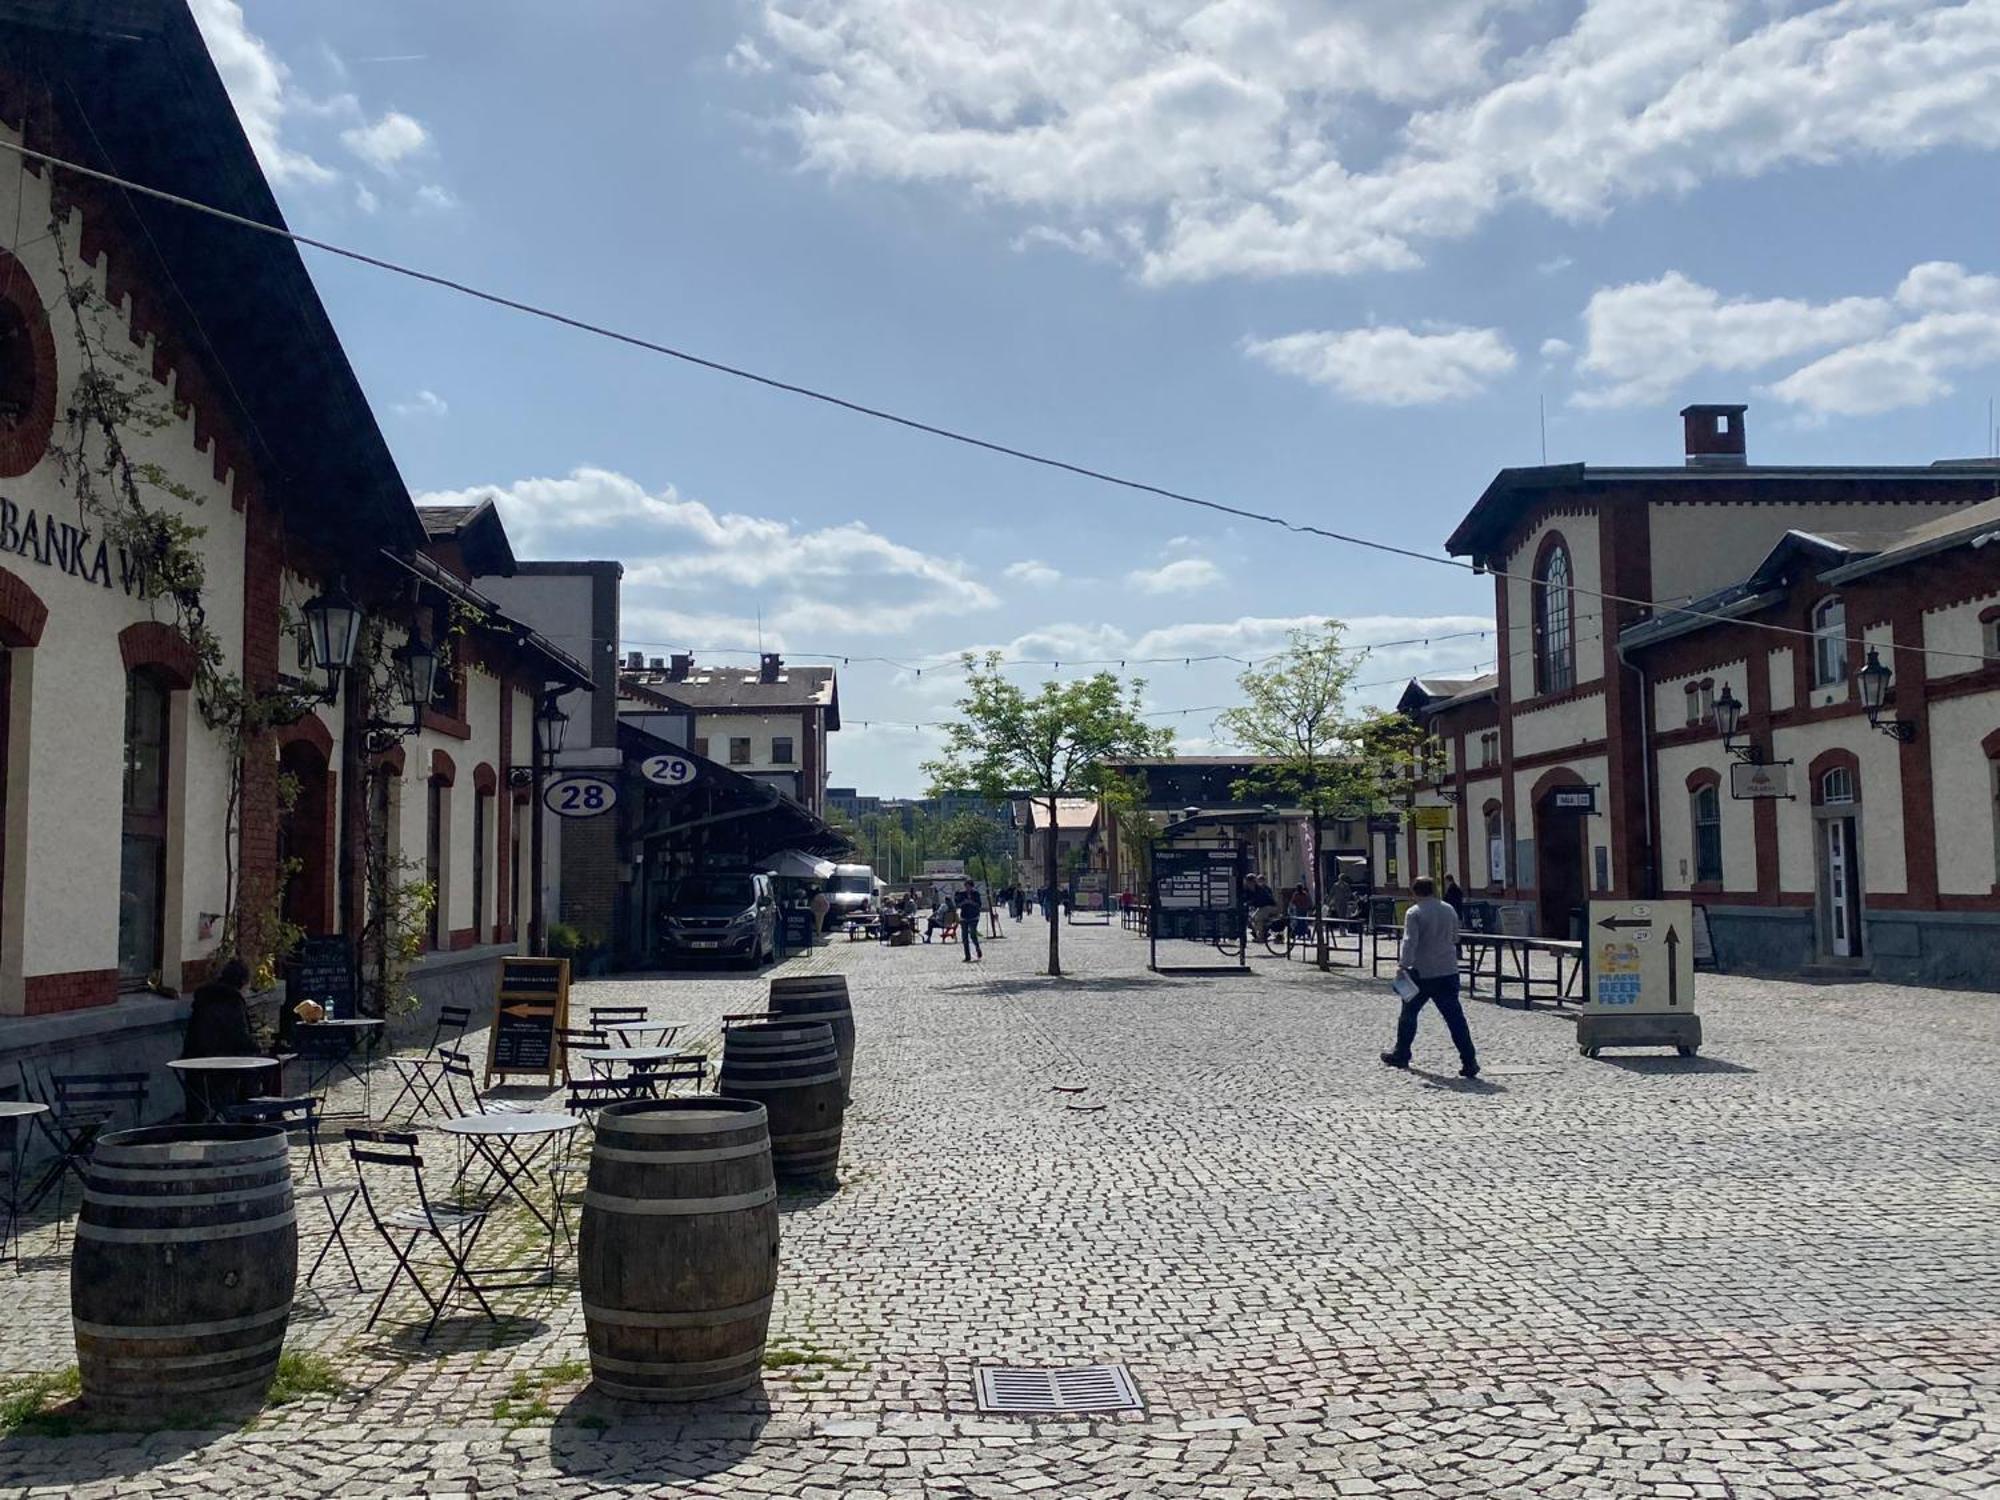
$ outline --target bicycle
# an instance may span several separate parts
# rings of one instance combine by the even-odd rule
[[[1289,960],[1296,948],[1306,946],[1309,940],[1306,932],[1302,928],[1307,919],[1288,914],[1269,923],[1262,941],[1266,951],[1274,956]]]

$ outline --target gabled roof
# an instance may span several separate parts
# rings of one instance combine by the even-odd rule
[[[1915,466],[1771,466],[1597,467],[1582,463],[1502,468],[1445,542],[1448,554],[1486,560],[1499,552],[1518,521],[1536,504],[1553,494],[1587,499],[1592,494],[1644,486],[1659,490],[1664,498],[1708,498],[1776,502],[1787,501],[1787,488],[1839,488],[1844,501],[1892,503],[1912,498],[1907,491],[1935,486],[1947,491],[1936,498],[1948,500],[1950,486],[1966,490],[1968,500],[1982,484],[1990,491],[2000,484],[2000,460],[1950,460]]]
[[[840,729],[837,677],[832,666],[781,666],[776,681],[764,682],[758,668],[693,668],[685,678],[673,679],[663,672],[620,672],[620,691],[637,696],[642,689],[649,700],[699,713],[753,712],[784,709],[818,708],[826,711],[828,731]]]
[[[470,504],[419,506],[418,515],[431,545],[455,546],[471,577],[512,576],[516,570],[516,560],[502,520],[491,496]]]
[[[405,485],[295,244],[55,169],[57,180],[83,211],[86,236],[117,230],[104,244],[114,282],[149,299],[148,322],[175,336],[160,345],[159,355],[201,377],[196,419],[222,418],[291,528],[354,562],[385,546],[416,548],[424,539]],[[17,93],[0,81],[0,117],[23,123],[28,146],[269,225],[285,223],[184,0],[17,0],[0,11],[0,48],[11,81],[33,81],[32,93]]]
[[[1412,678],[1398,702],[1398,711],[1407,715],[1436,712],[1450,706],[1492,696],[1497,691],[1498,673],[1468,678]]]
[[[1058,832],[1088,830],[1096,824],[1099,814],[1099,805],[1095,799],[1059,797],[1055,801],[1055,827]],[[1031,831],[1044,826],[1047,798],[1028,798],[1023,804],[1028,811],[1023,823]]]

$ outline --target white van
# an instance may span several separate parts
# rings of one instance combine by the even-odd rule
[[[836,925],[849,917],[873,915],[877,909],[876,902],[877,883],[872,868],[861,864],[837,864],[823,887],[830,904],[824,929],[829,931]]]

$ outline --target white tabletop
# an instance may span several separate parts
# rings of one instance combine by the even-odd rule
[[[246,1070],[279,1067],[280,1059],[272,1057],[236,1056],[212,1056],[177,1059],[169,1061],[167,1067],[178,1070],[206,1071]]]
[[[442,1121],[437,1127],[447,1132],[470,1136],[538,1135],[570,1131],[579,1128],[583,1121],[566,1114],[530,1112],[520,1113],[471,1115]]]

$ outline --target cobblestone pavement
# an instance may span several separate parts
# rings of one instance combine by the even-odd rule
[[[2000,1496],[2000,999],[1870,986],[1827,988],[1703,976],[1705,1055],[1577,1054],[1562,1015],[1471,1007],[1487,1076],[1463,1084],[1433,1017],[1408,1074],[1379,1065],[1394,1011],[1384,983],[1258,956],[1250,976],[1168,980],[1146,973],[1144,940],[1111,927],[1066,931],[1071,979],[1040,978],[1041,929],[1024,922],[971,967],[950,950],[835,943],[789,965],[849,973],[861,1040],[839,1192],[785,1200],[782,1284],[762,1393],[683,1410],[619,1406],[585,1392],[575,1284],[511,1298],[503,1328],[455,1317],[427,1347],[416,1339],[406,1295],[366,1334],[367,1299],[323,1273],[292,1327],[293,1346],[323,1350],[354,1390],[272,1409],[247,1430],[0,1439],[0,1496],[658,1495],[1441,1496]],[[1128,1363],[1148,1403],[1144,1414],[1062,1421],[982,1417],[971,1405],[974,1361]],[[54,1369],[69,1360],[66,1275],[42,1223],[0,1326],[0,1370]],[[577,1004],[642,1001],[712,1047],[720,1015],[757,1007],[761,977],[719,975],[599,981],[578,987]],[[387,1263],[363,1227],[364,1277],[378,1286]]]

